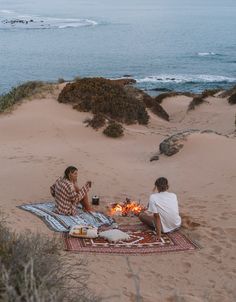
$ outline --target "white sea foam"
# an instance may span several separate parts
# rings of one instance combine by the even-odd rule
[[[1,11],[0,9],[0,13],[5,14],[14,14],[14,11],[3,9]]]
[[[213,56],[218,55],[216,53],[212,52],[198,52],[197,55],[200,56]]]
[[[171,74],[173,75],[163,75],[151,76],[139,79],[136,79],[137,83],[187,83],[191,82],[196,83],[203,83],[201,82],[210,83],[215,82],[219,83],[222,82],[226,82],[231,83],[236,82],[236,78],[223,76],[215,75],[175,75]]]
[[[18,15],[16,14],[12,17],[7,17],[3,20],[0,21],[0,28],[3,29],[57,29],[61,29],[72,28],[94,26],[99,25],[97,24],[99,23],[94,20],[86,19],[80,19],[54,18],[40,17],[31,15]]]
[[[94,26],[98,24],[97,22],[92,20],[86,19],[80,19],[82,20],[78,20],[71,22],[72,21],[62,22],[60,23],[62,24],[56,26],[60,29],[70,28],[74,28],[84,26]]]

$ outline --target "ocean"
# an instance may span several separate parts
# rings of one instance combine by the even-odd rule
[[[199,92],[205,89],[216,88],[227,88],[236,84],[236,0],[200,0],[196,1],[182,0],[71,0],[0,0],[0,94],[6,92],[12,87],[30,80],[57,81],[59,77],[71,81],[75,76],[86,77],[95,76],[111,78],[119,78],[125,76],[130,76],[137,80],[137,86],[145,90],[159,92],[171,90]]]

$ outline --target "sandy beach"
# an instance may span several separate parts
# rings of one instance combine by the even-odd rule
[[[88,284],[91,290],[102,297],[102,301],[137,301],[152,302],[156,301],[217,302],[231,302],[236,300],[235,234],[236,194],[236,169],[235,105],[229,105],[226,98],[212,97],[192,111],[187,113],[187,108],[191,98],[182,95],[164,99],[162,106],[170,114],[170,122],[165,121],[150,113],[150,120],[148,126],[133,125],[125,126],[125,136],[118,139],[107,138],[101,132],[85,126],[83,122],[91,114],[76,111],[69,105],[58,103],[54,94],[41,99],[26,100],[10,113],[0,115],[0,167],[0,207],[7,215],[11,228],[18,232],[30,231],[50,235],[54,235],[39,218],[16,207],[22,204],[52,200],[49,190],[50,185],[61,175],[67,166],[73,165],[79,168],[79,184],[83,185],[85,181],[91,180],[93,184],[89,196],[96,194],[101,197],[102,208],[114,201],[123,201],[127,196],[146,205],[156,177],[164,176],[168,178],[170,183],[170,190],[176,193],[179,200],[180,212],[190,217],[192,221],[200,223],[200,227],[193,228],[184,228],[185,232],[203,248],[194,252],[173,253],[141,256],[89,255],[64,253],[72,263],[83,257],[87,258],[90,277]],[[212,130],[218,133],[193,133],[187,138],[181,151],[172,157],[161,155],[158,161],[150,162],[150,158],[158,151],[160,142],[169,135],[188,129]]]

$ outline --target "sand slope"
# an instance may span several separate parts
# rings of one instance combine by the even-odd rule
[[[228,105],[226,99],[209,98],[207,103],[200,106],[193,112],[185,114],[190,98],[178,96],[174,98],[164,100],[163,106],[170,113],[171,119],[170,124],[152,115],[148,127],[134,125],[126,126],[125,137],[117,140],[106,138],[102,134],[84,126],[83,120],[91,114],[77,112],[68,105],[60,104],[52,97],[25,102],[10,114],[0,116],[0,167],[0,206],[9,216],[9,221],[15,230],[22,231],[28,229],[52,235],[52,233],[39,219],[29,213],[19,210],[15,206],[25,203],[50,200],[49,187],[68,165],[73,164],[79,168],[79,184],[89,179],[93,181],[91,193],[101,195],[103,202],[103,207],[110,202],[122,200],[126,197],[140,199],[145,205],[156,178],[160,176],[168,177],[172,190],[178,195],[181,211],[200,223],[200,228],[185,231],[203,247],[199,252],[145,256],[131,256],[86,255],[90,272],[91,287],[94,292],[102,295],[104,301],[227,301],[235,301],[235,279],[236,275],[235,258],[236,172],[236,141],[233,135],[235,107]],[[188,128],[201,129],[210,129],[226,134],[231,134],[230,138],[213,134],[193,134],[189,136],[183,149],[173,157],[161,156],[159,161],[149,162],[150,157],[158,150],[159,142],[169,134]],[[72,262],[84,255],[66,254]]]

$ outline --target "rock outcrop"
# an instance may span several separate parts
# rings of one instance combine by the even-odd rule
[[[188,136],[194,133],[213,133],[219,135],[223,135],[219,133],[211,130],[205,130],[201,131],[197,129],[189,129],[191,130],[187,130],[180,132],[176,133],[165,139],[160,143],[159,148],[160,154],[163,154],[167,156],[171,156],[177,153],[183,148],[184,144],[184,143],[187,139]]]

